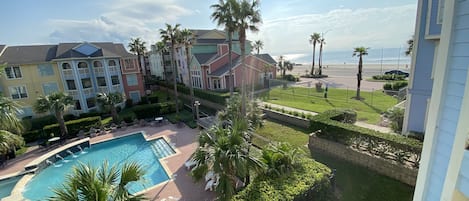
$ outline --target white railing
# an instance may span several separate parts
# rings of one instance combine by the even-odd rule
[[[85,88],[87,89],[83,89],[83,94],[87,97],[91,97],[93,94],[93,89],[91,88]]]
[[[98,88],[99,93],[108,93],[109,91],[108,87],[106,86],[102,86]]]
[[[112,91],[115,92],[121,92],[121,88],[120,85],[115,85],[113,86],[112,87]]]
[[[90,76],[90,72],[88,68],[83,68],[85,69],[78,69],[78,71],[81,77]]]
[[[119,71],[119,69],[115,66],[111,66],[113,67],[109,67],[109,73],[114,74],[118,73]]]
[[[95,74],[100,74],[100,75],[104,74],[104,68],[100,67],[99,68],[95,68],[93,69]]]
[[[65,69],[67,70],[63,70],[63,74],[65,78],[73,78],[73,73],[72,69]]]
[[[68,95],[73,97],[74,99],[78,99],[79,98],[79,94],[78,90],[68,90],[67,93]]]

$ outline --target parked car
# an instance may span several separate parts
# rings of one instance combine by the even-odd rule
[[[386,71],[385,74],[388,75],[393,75],[391,74],[400,75],[404,75],[405,77],[409,77],[409,73],[401,70],[389,70],[391,71]]]

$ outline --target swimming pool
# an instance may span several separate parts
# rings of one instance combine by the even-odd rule
[[[3,198],[8,197],[18,181],[21,179],[21,176],[17,177],[15,177],[7,179],[0,181],[0,200]]]
[[[32,178],[25,187],[23,194],[24,197],[31,200],[43,200],[48,197],[53,195],[50,189],[62,185],[66,177],[71,171],[73,166],[79,161],[86,164],[89,163],[96,167],[101,165],[105,159],[111,164],[122,164],[127,161],[135,161],[142,165],[146,171],[144,177],[145,183],[136,183],[130,184],[129,189],[131,193],[135,193],[158,184],[169,179],[168,175],[160,163],[158,159],[175,153],[171,146],[162,138],[150,141],[146,141],[141,133],[131,135],[96,144],[85,150],[88,153],[75,153],[79,157],[68,156],[43,170]]]

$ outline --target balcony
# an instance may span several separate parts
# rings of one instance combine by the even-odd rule
[[[120,85],[113,85],[112,88],[112,92],[122,92],[121,87]]]
[[[85,88],[87,89],[83,89],[83,94],[86,96],[84,97],[91,98],[89,97],[94,97],[93,89],[91,88]]]
[[[107,69],[109,69],[109,73],[112,75],[115,75],[119,73],[119,68],[115,66],[110,67]]]
[[[93,70],[95,74],[95,76],[103,76],[104,74],[104,68],[100,67],[98,68],[94,68]]]
[[[68,95],[73,97],[74,100],[79,99],[79,94],[78,90],[68,90],[67,93]]]
[[[78,69],[78,70],[80,77],[90,77],[90,70],[87,68],[81,68],[83,69]]]
[[[71,69],[65,69],[62,71],[65,79],[72,79],[74,78],[73,74],[73,70]]]
[[[98,92],[101,93],[109,93],[109,90],[107,86],[101,86],[98,88]]]

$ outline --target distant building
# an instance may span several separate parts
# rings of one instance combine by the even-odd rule
[[[408,130],[416,129],[412,123],[425,123],[425,137],[414,195],[414,201],[469,201],[469,151],[466,143],[469,137],[469,9],[469,0],[419,0],[416,27],[416,37],[414,43],[415,50],[413,55],[412,70],[410,81],[411,85],[411,98],[406,116]]]
[[[0,78],[0,86],[2,87],[4,95],[20,102],[23,107],[24,112],[23,116],[34,116],[32,106],[38,97],[44,95],[59,91],[63,91],[73,97],[76,102],[71,112],[75,114],[86,112],[97,109],[96,94],[100,92],[118,92],[125,93],[126,97],[130,98],[137,102],[140,100],[140,96],[144,93],[141,73],[138,67],[138,61],[136,56],[127,52],[122,44],[108,43],[88,43],[62,43],[55,45],[11,46],[0,46],[0,63],[6,63],[7,67],[3,70],[5,75]]]
[[[176,57],[175,61],[177,77],[177,81],[188,85],[189,81],[188,73],[191,73],[192,81],[192,85],[194,88],[214,90],[226,90],[230,88],[229,76],[228,41],[225,31],[216,30],[191,30],[195,38],[195,42],[191,48],[190,65],[187,65],[186,53],[184,46],[177,46],[175,53]],[[265,83],[264,79],[274,79],[276,75],[275,61],[269,54],[251,55],[251,48],[250,41],[246,41],[246,76],[244,76],[247,84],[261,85]],[[172,70],[170,64],[170,47],[168,52],[163,52],[164,57],[153,48],[150,54],[150,65],[153,73],[158,76],[163,74],[163,78],[172,79]],[[238,88],[241,84],[242,75],[240,53],[240,46],[237,34],[233,35],[233,47],[232,58],[234,86]]]

